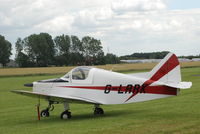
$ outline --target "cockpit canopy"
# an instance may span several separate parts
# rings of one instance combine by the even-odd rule
[[[92,68],[86,67],[82,67],[78,68],[75,68],[72,72],[72,79],[77,80],[83,80],[87,78],[90,70]]]
[[[78,67],[74,69],[68,73],[62,78],[67,79],[69,79],[71,76],[72,80],[83,80],[87,79],[88,76],[90,71],[92,68],[90,67]]]

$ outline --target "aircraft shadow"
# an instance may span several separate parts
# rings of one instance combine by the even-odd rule
[[[72,119],[69,120],[73,121],[86,120],[90,119],[105,118],[111,117],[122,116],[125,114],[128,115],[126,114],[130,114],[130,111],[126,111],[120,110],[122,111],[108,111],[104,113],[106,114],[102,115],[93,115],[93,113],[84,114],[76,115],[73,116]]]
[[[127,110],[129,111],[121,110],[117,110],[113,111],[105,111],[105,114],[103,115],[93,115],[92,111],[91,113],[75,114],[73,116],[73,112],[72,114],[72,118],[70,119],[64,120],[60,119],[60,116],[58,115],[51,115],[50,117],[42,118],[42,116],[40,121],[37,120],[37,117],[34,117],[34,121],[33,119],[29,120],[28,119],[25,121],[21,122],[22,124],[29,123],[37,122],[38,123],[54,123],[58,122],[56,123],[63,122],[69,122],[69,123],[86,120],[100,119],[104,118],[103,119],[112,117],[116,117],[120,116],[129,115],[134,113],[139,115],[144,112],[146,111],[136,110]]]

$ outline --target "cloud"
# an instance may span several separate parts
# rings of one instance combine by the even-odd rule
[[[121,12],[134,11],[149,11],[162,10],[166,8],[166,6],[163,1],[159,0],[116,0],[112,2],[112,9],[117,12]]]
[[[106,21],[111,20],[114,15],[114,13],[111,9],[110,7],[97,7],[95,8],[85,9],[78,12],[75,17],[74,26],[79,27],[84,29],[87,28],[96,28],[101,27],[107,25]]]
[[[128,53],[139,52],[162,51],[166,50],[170,51],[175,52],[179,55],[199,54],[200,50],[200,46],[198,45],[200,41],[199,37],[200,25],[200,21],[199,23],[200,18],[199,13],[200,9],[190,10],[184,11],[180,10],[174,11],[166,11],[158,12],[150,11],[147,13],[135,13],[135,11],[131,13],[130,12],[121,14],[115,14],[112,19],[108,19],[103,23],[109,24],[113,24],[107,27],[103,26],[98,26],[99,28],[94,30],[99,31],[93,33],[93,36],[99,37],[103,40],[106,40],[107,45],[113,53],[117,53],[119,55],[123,55]]]
[[[158,51],[167,50],[174,51],[181,55],[186,54],[198,54],[200,51],[200,45],[196,45],[200,42],[199,34],[200,36],[200,9],[178,10],[169,10],[164,0],[88,0],[83,0],[85,1],[75,0],[72,1],[68,0],[51,1],[47,0],[19,0],[15,1],[9,0],[1,0],[0,11],[0,30],[3,35],[14,44],[18,36],[19,37],[24,37],[34,33],[47,32],[54,36],[62,34],[70,34],[77,35],[80,37],[87,35],[93,36],[101,40],[106,51],[109,46],[110,51],[118,55],[129,54],[136,52]]]
[[[71,29],[71,25],[74,21],[74,17],[71,15],[67,13],[63,14],[65,15],[61,15],[51,19],[45,21],[39,24],[34,26],[35,29],[40,29],[44,31],[51,32],[61,32],[70,31]]]

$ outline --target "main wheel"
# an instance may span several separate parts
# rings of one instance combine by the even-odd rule
[[[49,112],[46,108],[45,110],[42,110],[40,114],[42,118],[43,117],[49,117]]]
[[[104,110],[101,108],[95,108],[94,113],[94,115],[100,115],[104,114]]]
[[[71,116],[71,111],[70,113],[67,109],[66,111],[62,112],[60,118],[63,119],[69,119],[73,116]]]

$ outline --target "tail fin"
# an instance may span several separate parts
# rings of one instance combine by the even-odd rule
[[[179,93],[179,89],[184,89],[189,88],[193,85],[192,84],[191,82],[181,82],[180,64],[179,63],[178,59],[175,54],[171,53],[170,53],[166,55],[164,59],[163,59],[148,73],[143,73],[143,78],[147,79],[143,84],[143,85],[145,88],[145,93],[147,94],[141,94],[137,95],[134,99],[132,99],[131,98],[135,96],[138,93],[134,93],[124,102],[135,102],[151,100],[161,98],[163,98],[176,95]],[[143,96],[146,95],[145,97]]]
[[[154,83],[160,82],[158,83],[162,83],[167,86],[177,88],[190,88],[192,84],[191,82],[181,82],[181,78],[180,65],[178,59],[176,55],[172,53],[168,53],[165,57],[165,58],[160,61],[152,70],[149,74],[150,80],[156,82]],[[153,82],[152,83],[153,85]]]

